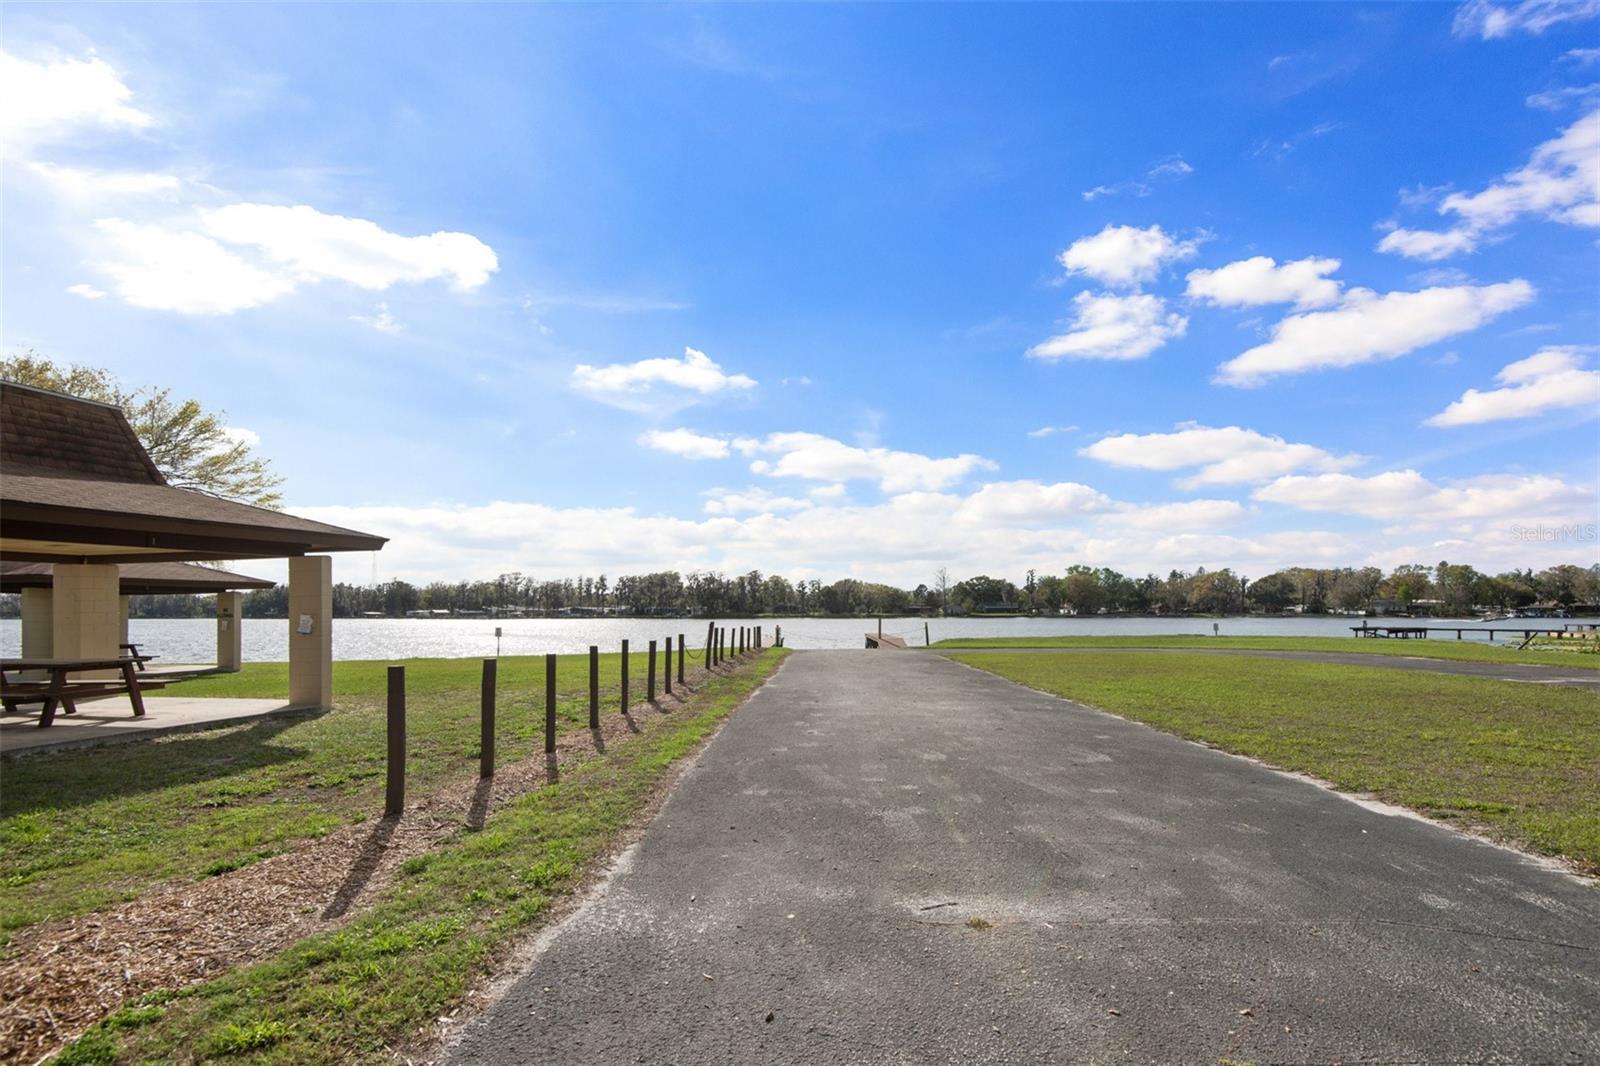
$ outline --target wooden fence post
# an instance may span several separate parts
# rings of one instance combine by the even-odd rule
[[[929,624],[925,621],[924,625],[925,633],[925,646],[931,646],[931,639],[929,633]]]
[[[557,655],[548,653],[545,658],[546,673],[545,684],[545,742],[544,749],[547,754],[556,751],[556,677]]]
[[[385,803],[385,817],[396,817],[402,814],[404,806],[406,745],[405,740],[405,667],[401,665],[390,665],[387,672],[387,773]]]
[[[483,659],[481,691],[480,738],[480,778],[492,777],[495,771],[495,716],[497,659]]]
[[[673,637],[669,634],[665,639],[664,684],[665,694],[670,696],[673,691]]]
[[[685,634],[680,633],[678,636],[678,662],[677,667],[678,675],[677,679],[680,685],[684,685],[684,663],[686,648]]]
[[[629,708],[629,641],[625,638],[621,643],[621,694],[620,699],[622,712],[626,714]]]
[[[649,640],[648,645],[647,674],[647,701],[653,705],[656,701],[657,651],[657,640]]]
[[[589,649],[589,729],[599,729],[599,647],[591,645]]]

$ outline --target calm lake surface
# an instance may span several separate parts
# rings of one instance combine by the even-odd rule
[[[624,638],[641,651],[649,640],[686,634],[691,648],[703,646],[707,619],[336,619],[333,628],[333,655],[340,660],[385,660],[421,657],[484,657],[496,654],[495,627],[502,627],[501,652],[507,655],[583,653],[591,643],[615,652]],[[999,637],[1069,635],[1211,634],[1214,621],[1223,635],[1349,636],[1349,626],[1362,624],[1359,618],[1327,616],[1274,618],[959,618],[926,620],[932,640],[959,637]],[[130,622],[130,639],[166,663],[204,663],[215,659],[215,622],[210,619],[135,619]],[[732,627],[761,625],[769,639],[774,626],[781,626],[787,646],[798,649],[861,648],[865,631],[876,627],[871,619],[766,619],[719,619],[719,624]],[[244,619],[243,648],[245,661],[286,661],[289,623],[281,619]],[[884,618],[884,632],[922,644],[923,618]],[[0,655],[19,654],[20,622],[16,619],[0,619]],[[1600,623],[1593,618],[1493,623],[1497,626],[1560,626],[1564,621]],[[1486,627],[1474,620],[1416,620],[1417,625]],[[1486,639],[1468,632],[1467,639]]]

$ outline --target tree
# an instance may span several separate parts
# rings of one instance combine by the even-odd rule
[[[0,361],[0,379],[119,406],[160,472],[171,485],[263,507],[276,508],[281,501],[281,478],[272,472],[268,461],[252,453],[252,445],[226,426],[226,412],[207,413],[196,400],[174,400],[169,389],[125,390],[107,370],[73,364],[62,367],[32,351]]]

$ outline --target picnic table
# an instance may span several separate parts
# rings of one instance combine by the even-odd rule
[[[0,697],[7,712],[18,712],[20,703],[44,701],[39,724],[41,728],[52,725],[58,705],[67,715],[76,713],[76,700],[92,697],[127,694],[135,717],[144,717],[145,709],[141,691],[165,687],[162,682],[146,682],[142,687],[136,675],[137,659],[131,656],[102,657],[16,657],[0,658]],[[72,680],[70,674],[113,669],[120,671],[120,680],[108,678]],[[38,671],[49,673],[49,681],[12,681],[8,675],[22,671]]]
[[[146,670],[146,663],[157,657],[152,655],[143,655],[140,651],[140,645],[136,643],[123,643],[119,645],[121,650],[134,660],[137,670],[142,671]]]

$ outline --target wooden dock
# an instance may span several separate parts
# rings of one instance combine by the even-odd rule
[[[1568,625],[1557,628],[1549,626],[1523,627],[1483,627],[1467,626],[1461,627],[1437,626],[1393,625],[1372,626],[1364,625],[1349,627],[1356,637],[1391,639],[1430,639],[1431,632],[1453,633],[1458,641],[1464,639],[1464,634],[1484,634],[1488,642],[1493,643],[1497,633],[1511,634],[1521,637],[1525,643],[1536,637],[1551,637],[1559,639],[1594,639],[1596,627]]]
[[[907,643],[903,638],[870,631],[865,634],[865,648],[870,649],[876,649],[883,648],[895,650],[903,650],[907,648]]]

